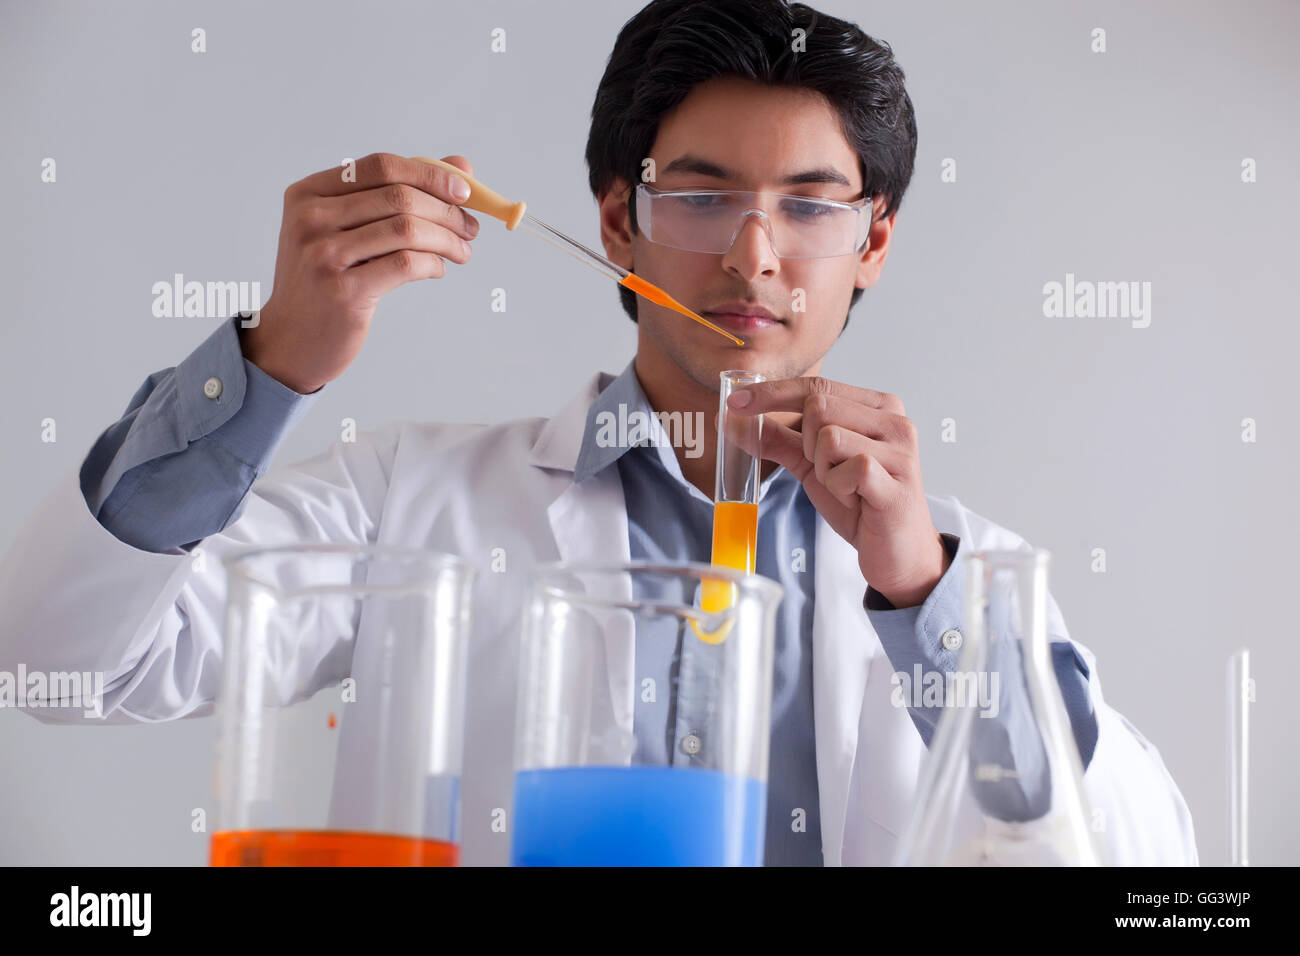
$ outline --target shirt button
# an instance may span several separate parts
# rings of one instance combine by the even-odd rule
[[[215,399],[219,397],[223,390],[223,383],[218,377],[211,377],[204,382],[203,391],[206,397],[210,399]]]
[[[681,745],[682,750],[689,755],[695,755],[699,753],[702,747],[700,739],[696,734],[690,734],[683,738]]]
[[[954,651],[958,649],[962,646],[963,638],[959,630],[951,628],[942,633],[941,639],[942,646],[949,651]]]

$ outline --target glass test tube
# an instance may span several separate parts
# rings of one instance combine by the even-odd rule
[[[733,415],[728,408],[728,399],[734,389],[765,381],[761,373],[747,370],[725,370],[721,374],[711,563],[750,573],[755,573],[760,473],[760,459],[740,444],[757,449],[761,436],[762,416]],[[702,583],[701,608],[709,613],[722,611],[734,605],[734,585],[722,580],[707,580]],[[725,625],[710,633],[696,626],[696,633],[708,643],[721,643],[730,628]]]
[[[1250,691],[1250,663],[1248,649],[1239,649],[1228,661],[1228,718],[1230,859],[1232,866],[1249,866],[1247,851],[1249,723],[1249,705],[1254,696]]]

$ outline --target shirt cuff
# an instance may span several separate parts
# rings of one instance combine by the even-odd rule
[[[869,584],[864,602],[864,608],[869,611],[876,610],[899,610],[886,597]],[[949,571],[955,560],[956,554],[959,548],[960,540],[957,536],[947,533],[940,533],[942,542],[950,560]]]
[[[226,319],[178,365],[150,375],[134,395],[124,415],[101,434],[83,462],[80,475],[83,493],[90,511],[100,518],[103,505],[118,492],[123,479],[131,472],[139,478],[139,466],[182,451],[222,425],[233,416],[243,402],[247,373],[237,337],[236,319]]]
[[[183,438],[187,444],[208,435],[228,421],[243,404],[246,386],[246,367],[238,337],[239,315],[223,321],[202,344],[175,367],[174,383],[182,415]]]
[[[86,501],[102,525],[121,540],[139,549],[160,552],[177,547],[187,551],[206,535],[221,530],[237,518],[249,486],[266,471],[281,440],[311,408],[322,389],[305,396],[284,385],[243,357],[238,329],[244,314],[226,320],[177,367],[151,377],[133,400],[127,415],[105,434],[82,465],[82,484],[103,490]],[[108,440],[126,427],[126,441],[113,453],[105,474],[102,462],[110,453]]]
[[[942,533],[941,540],[950,560],[947,570],[921,605],[899,609],[869,584],[863,603],[869,619],[890,659],[897,666],[906,664],[909,671],[918,650],[918,640],[925,661],[941,665],[947,669],[956,669],[956,654],[943,647],[942,635],[951,629],[960,630],[964,612],[960,562],[961,539],[954,534]]]
[[[282,440],[314,405],[324,388],[305,394],[289,388],[248,360],[243,358],[245,384],[243,401],[238,411],[224,424],[207,437],[256,470],[258,477],[264,474],[276,449]]]

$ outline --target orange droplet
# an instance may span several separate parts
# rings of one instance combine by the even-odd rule
[[[331,729],[335,729],[336,725],[336,719],[335,714],[331,712],[328,717],[328,727]]]

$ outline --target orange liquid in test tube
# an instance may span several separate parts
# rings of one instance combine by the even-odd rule
[[[751,573],[755,570],[757,524],[758,520],[758,504],[734,502],[715,502],[712,547],[712,563]]]
[[[758,505],[750,502],[715,502],[711,563],[750,573],[755,572]],[[728,581],[704,579],[701,585],[701,609],[712,613],[724,610],[733,605],[735,586]],[[714,632],[703,631],[692,622],[697,635],[707,643],[721,643],[730,631],[732,621],[728,620]]]
[[[362,866],[457,866],[459,856],[458,843],[377,833],[336,831],[250,830],[213,833],[211,844],[210,865],[216,867],[255,866],[298,866],[321,867]]]

